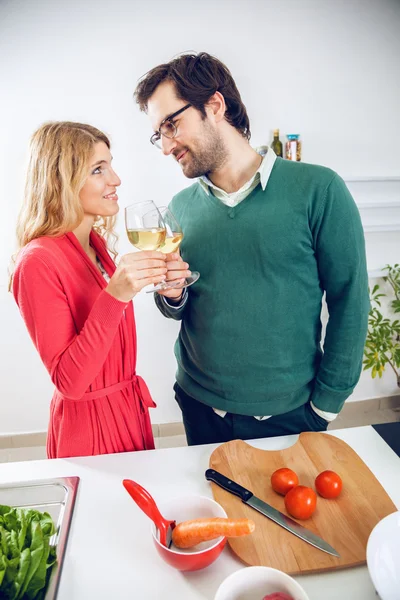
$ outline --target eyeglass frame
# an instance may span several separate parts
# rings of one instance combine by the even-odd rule
[[[161,140],[161,135],[169,139],[173,139],[177,134],[178,129],[173,122],[173,118],[174,119],[183,112],[193,105],[189,103],[172,114],[168,116],[161,122],[159,127],[157,131],[150,137],[151,144],[160,149],[157,145],[157,141]],[[161,130],[162,126],[168,121],[173,126],[175,130],[174,135],[170,137],[162,133]]]

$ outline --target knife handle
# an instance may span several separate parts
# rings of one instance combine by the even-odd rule
[[[227,491],[241,498],[242,502],[247,502],[253,495],[253,493],[245,488],[236,483],[217,471],[213,469],[208,469],[205,473],[206,479],[215,483]]]

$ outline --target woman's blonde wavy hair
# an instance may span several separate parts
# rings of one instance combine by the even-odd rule
[[[17,223],[17,238],[18,248],[14,260],[20,250],[31,241],[42,236],[57,237],[74,230],[81,222],[84,215],[79,196],[89,172],[89,165],[96,143],[103,142],[110,148],[110,141],[104,133],[90,125],[72,122],[50,122],[42,125],[32,136],[30,146],[30,157],[26,179],[24,199]],[[116,217],[99,217],[92,228],[105,238],[109,249],[115,258],[117,254],[115,247],[117,237],[114,231]]]

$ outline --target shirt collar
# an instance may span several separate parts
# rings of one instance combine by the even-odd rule
[[[269,178],[276,159],[276,155],[272,148],[265,146],[259,146],[254,150],[264,158],[256,172],[249,181],[244,184],[241,189],[246,186],[246,187],[253,182],[255,178],[259,178],[263,191],[265,190]],[[209,188],[212,188],[221,192],[225,192],[216,186],[215,186],[207,176],[203,175],[197,180],[208,196],[210,194]],[[236,194],[241,190],[238,190],[235,194]]]

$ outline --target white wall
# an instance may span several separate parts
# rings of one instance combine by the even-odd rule
[[[0,197],[2,216],[0,223],[0,312],[1,350],[0,373],[0,433],[45,430],[52,387],[28,337],[12,299],[6,292],[6,264],[13,250],[15,221],[22,192],[23,173],[29,136],[45,120],[78,120],[98,126],[112,136],[114,164],[123,181],[120,195],[122,207],[139,198],[152,198],[159,204],[167,203],[173,194],[189,183],[171,161],[162,156],[147,142],[151,132],[147,118],[139,112],[131,96],[138,78],[152,67],[184,50],[205,50],[221,58],[231,68],[251,118],[254,145],[271,141],[272,128],[280,127],[282,134],[293,131],[302,133],[304,161],[329,165],[345,177],[400,177],[399,154],[400,127],[399,110],[400,3],[396,0],[253,0],[244,1],[204,0],[195,4],[187,0],[110,1],[0,0]],[[175,370],[172,346],[178,330],[177,324],[160,317],[150,296],[142,294],[135,301],[139,341],[138,371],[145,377],[159,407],[151,416],[154,423],[179,420],[179,413],[173,401],[171,389]],[[369,268],[376,269],[389,262],[399,261],[399,231],[367,234]],[[398,182],[356,183],[349,184],[357,201],[379,203],[400,201]],[[397,390],[390,374],[376,383],[365,373],[352,399],[360,399],[393,393]],[[399,207],[367,210],[362,218],[400,223]],[[121,252],[129,251],[120,220]]]

